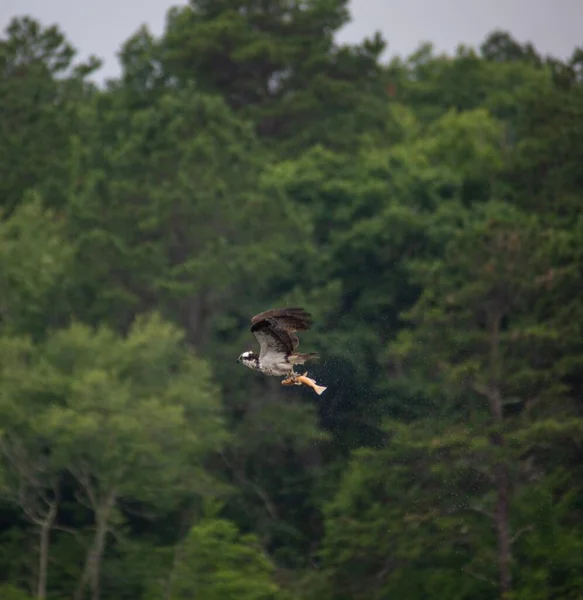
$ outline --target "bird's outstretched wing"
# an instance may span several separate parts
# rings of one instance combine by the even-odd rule
[[[251,321],[251,331],[260,344],[260,357],[269,352],[282,353],[286,354],[291,353],[299,346],[299,340],[294,332],[308,330],[312,322],[311,315],[301,308],[283,308],[279,309],[271,309],[254,316]]]

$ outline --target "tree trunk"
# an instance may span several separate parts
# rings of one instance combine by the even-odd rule
[[[176,572],[182,556],[183,552],[184,542],[180,541],[174,546],[172,565],[166,583],[163,600],[171,600],[173,594],[173,590],[176,577]]]
[[[102,559],[104,553],[109,522],[111,511],[115,505],[116,501],[116,493],[112,490],[101,506],[96,509],[95,517],[96,523],[96,530],[94,540],[87,556],[82,576],[74,596],[75,600],[83,600],[85,588],[89,585],[91,592],[91,600],[100,600],[100,575]]]
[[[497,504],[495,516],[498,542],[498,559],[499,579],[500,597],[504,599],[508,598],[511,591],[511,544],[509,526],[509,480],[507,467],[503,464],[497,464],[496,470]]]
[[[183,320],[185,327],[188,341],[196,348],[201,348],[208,340],[208,320],[211,315],[208,299],[208,292],[203,290],[187,299],[184,303],[182,311],[183,315]]]
[[[164,593],[163,600],[172,600],[174,584],[176,579],[176,572],[182,558],[184,547],[185,538],[190,528],[193,521],[193,513],[192,508],[186,508],[181,512],[180,527],[180,539],[174,548],[173,559],[170,572],[166,582]]]
[[[496,489],[496,497],[495,526],[497,536],[498,552],[498,570],[500,598],[504,599],[508,598],[511,591],[511,562],[512,558],[509,522],[510,516],[510,485],[508,467],[503,457],[499,457],[494,467],[494,477]],[[505,441],[500,429],[504,421],[502,396],[499,385],[500,377],[499,352],[500,339],[499,341],[501,317],[497,315],[491,319],[489,331],[490,335],[490,354],[488,396],[491,415],[495,423],[496,431],[491,435],[490,440],[497,453],[502,453],[505,445]]]
[[[37,600],[46,600],[46,592],[48,565],[48,561],[50,541],[50,535],[57,513],[57,503],[51,504],[46,518],[40,526],[39,562],[39,570],[37,586]]]

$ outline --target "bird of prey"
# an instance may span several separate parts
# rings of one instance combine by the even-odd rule
[[[276,376],[285,377],[281,385],[307,385],[320,394],[327,388],[316,385],[315,381],[307,377],[307,373],[300,375],[294,372],[294,365],[301,365],[310,360],[318,357],[317,353],[300,353],[296,352],[299,340],[295,332],[308,330],[312,323],[311,315],[301,308],[282,308],[268,310],[252,317],[250,330],[260,344],[259,354],[251,351],[243,352],[236,361],[247,367],[261,372],[269,376]]]

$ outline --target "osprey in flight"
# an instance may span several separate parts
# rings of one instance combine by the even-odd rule
[[[259,354],[251,351],[243,352],[236,361],[250,368],[271,376],[287,377],[282,381],[282,385],[299,385],[303,384],[313,388],[319,395],[327,388],[315,384],[314,380],[307,377],[307,373],[300,375],[294,372],[294,365],[300,365],[311,359],[317,358],[317,353],[301,353],[295,352],[300,342],[294,332],[308,330],[312,322],[311,315],[301,308],[283,308],[267,310],[253,317],[251,321],[251,332],[259,342],[260,348]]]

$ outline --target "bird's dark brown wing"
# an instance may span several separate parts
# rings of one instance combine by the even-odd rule
[[[308,329],[312,323],[311,315],[301,308],[282,308],[280,309],[271,309],[254,316],[251,321],[251,331],[258,340],[261,346],[261,354],[268,349],[272,349],[280,352],[291,353],[298,347],[299,341],[294,332]]]
[[[251,330],[260,345],[260,360],[264,359],[269,354],[282,354],[287,355],[293,352],[294,348],[293,341],[289,333],[272,325],[269,320],[263,320],[252,326]]]

